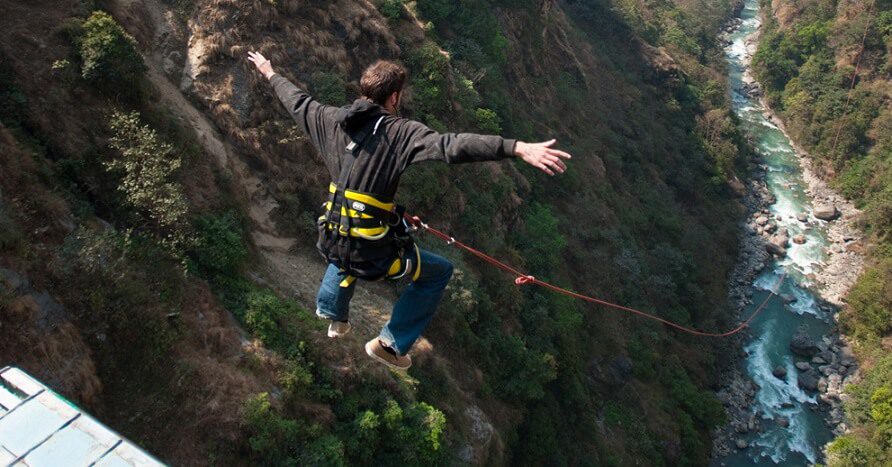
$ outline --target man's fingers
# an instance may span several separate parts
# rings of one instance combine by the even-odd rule
[[[553,139],[540,143],[539,144],[547,148],[551,146],[556,143],[556,139]]]
[[[540,163],[537,167],[544,172],[551,176],[555,175],[554,174],[554,172],[548,168],[548,166],[543,163]]]
[[[548,154],[554,156],[567,159],[571,158],[570,154],[560,150],[550,148],[546,150]]]
[[[266,61],[266,58],[261,54],[256,52],[250,51],[249,50],[248,55],[249,56],[248,60],[258,65]]]
[[[558,173],[562,173],[566,170],[566,166],[560,158],[556,156],[549,154],[543,154],[541,161],[544,164],[553,169]]]
[[[555,171],[559,173],[563,173],[565,169],[557,160],[548,160],[548,165]]]
[[[572,156],[568,153],[560,150],[554,149],[547,149],[547,152],[552,155],[567,159],[570,159]]]

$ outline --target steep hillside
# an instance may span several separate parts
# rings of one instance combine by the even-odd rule
[[[850,432],[833,442],[828,449],[830,463],[834,465],[885,465],[892,461],[892,413],[889,409],[892,396],[892,252],[892,85],[889,74],[892,69],[892,2],[884,0],[856,1],[786,1],[763,2],[767,26],[754,64],[773,107],[781,112],[792,134],[813,156],[823,175],[865,212],[863,227],[871,235],[870,264],[847,297],[848,306],[839,317],[843,330],[854,343],[862,365],[863,381],[848,391],[854,396],[845,406]]]
[[[574,155],[569,172],[554,179],[510,162],[454,167],[438,164],[417,167],[404,177],[398,200],[429,222],[539,277],[708,330],[736,321],[725,304],[726,277],[736,252],[737,174],[747,166],[727,105],[715,35],[732,8],[731,2],[423,0],[416,1],[182,0],[38,0],[28,3],[0,0],[0,180],[1,364],[20,364],[159,456],[176,464],[510,463],[535,464],[704,464],[709,455],[708,431],[725,417],[712,393],[723,348],[655,325],[534,289],[514,287],[504,275],[422,236],[421,244],[454,259],[458,272],[430,330],[414,351],[416,366],[406,374],[390,373],[367,359],[360,345],[383,324],[397,290],[393,284],[371,284],[354,298],[357,332],[346,341],[330,342],[312,313],[314,294],[324,266],[313,249],[315,216],[328,180],[318,156],[292,124],[261,76],[245,60],[247,50],[260,50],[285,75],[326,102],[339,105],[356,97],[360,70],[377,57],[400,59],[412,72],[405,114],[436,128],[498,133],[529,140],[556,138]]]

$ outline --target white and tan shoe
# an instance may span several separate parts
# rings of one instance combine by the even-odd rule
[[[334,321],[332,320],[329,325],[327,335],[331,338],[339,338],[344,336],[349,333],[352,327],[348,322]]]
[[[411,367],[412,362],[410,357],[406,355],[399,355],[388,351],[377,337],[369,341],[365,345],[365,350],[370,357],[394,369],[405,370]]]

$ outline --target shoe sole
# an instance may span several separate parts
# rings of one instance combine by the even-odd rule
[[[411,360],[409,365],[405,367],[399,366],[390,362],[387,360],[377,355],[370,347],[370,342],[365,345],[366,354],[373,359],[393,369],[400,370],[406,370],[411,367]]]
[[[329,338],[340,338],[346,336],[352,329],[352,327],[347,330],[348,331],[342,332],[336,332],[329,330],[327,334]]]

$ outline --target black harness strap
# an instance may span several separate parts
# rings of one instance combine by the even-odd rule
[[[352,217],[348,215],[341,215],[341,206],[348,207],[349,205],[345,193],[355,162],[360,156],[362,150],[369,139],[374,133],[373,128],[384,118],[380,116],[378,120],[370,121],[354,134],[350,135],[351,142],[345,148],[346,156],[344,157],[346,164],[342,165],[334,193],[330,195],[329,221],[338,226],[338,231],[346,238],[347,246],[343,266],[351,275],[350,264],[350,253],[353,248],[353,240],[349,230],[354,226]],[[336,216],[336,220],[331,216]]]

